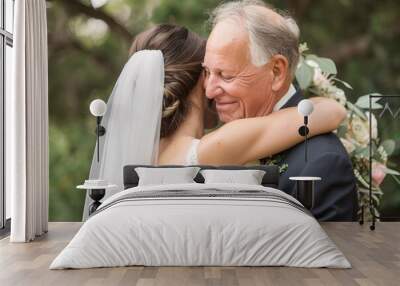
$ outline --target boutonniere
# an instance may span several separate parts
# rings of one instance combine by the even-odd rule
[[[266,159],[265,165],[277,165],[279,168],[279,173],[281,174],[285,172],[288,168],[288,164],[287,163],[283,163],[283,156],[279,155],[275,155],[275,156],[270,157]]]

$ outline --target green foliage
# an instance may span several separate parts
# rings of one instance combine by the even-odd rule
[[[369,94],[361,96],[358,98],[356,103],[355,104],[357,107],[365,109],[370,109],[368,108],[375,109],[380,109],[384,107],[381,104],[377,103],[380,99],[381,98],[371,98],[371,107],[369,101],[370,95],[381,95],[377,93],[372,93],[374,94]]]
[[[207,21],[212,10],[214,8],[220,3],[220,1],[214,0],[203,0],[201,1],[195,0],[175,1],[167,0],[161,0],[159,5],[154,11],[152,19],[153,23],[174,23],[185,26],[203,36],[207,36],[211,25]]]
[[[295,76],[296,76],[296,79],[301,89],[304,90],[308,88],[311,84],[313,79],[314,73],[314,69],[308,65],[308,64],[303,61],[304,62],[301,62],[298,68],[297,68]]]
[[[335,64],[331,59],[327,58],[319,57],[315,55],[307,55],[305,59],[307,61],[313,61],[316,63],[323,73],[325,73],[329,75],[336,75],[337,73],[336,65]]]
[[[88,127],[79,122],[75,122],[60,127],[50,123],[49,131],[50,149],[50,168],[49,172],[50,178],[49,205],[50,217],[52,221],[81,221],[85,192],[74,188],[88,177],[92,153],[93,154],[95,139],[94,128],[91,133]],[[95,120],[93,119],[92,125],[95,126]]]
[[[394,140],[390,139],[383,141],[381,145],[382,145],[387,155],[389,156],[393,154],[396,148],[396,144]]]

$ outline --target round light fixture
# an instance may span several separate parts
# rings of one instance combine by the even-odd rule
[[[97,100],[93,100],[90,104],[90,110],[91,114],[97,117],[101,117],[102,116],[106,113],[107,107],[106,103],[103,100],[99,99],[95,99]]]
[[[314,106],[311,100],[305,99],[301,101],[300,101],[298,105],[298,111],[301,115],[305,116],[309,116],[313,111],[314,110]]]

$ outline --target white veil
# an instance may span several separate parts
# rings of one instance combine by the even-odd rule
[[[100,124],[105,127],[106,131],[105,135],[100,137],[100,159],[97,163],[97,149],[95,150],[89,175],[89,179],[104,179],[110,184],[116,184],[118,188],[107,190],[105,198],[123,190],[123,166],[130,164],[157,164],[161,123],[164,81],[164,62],[162,53],[158,50],[144,50],[133,54],[124,67],[111,94],[107,103],[107,110]],[[88,207],[92,200],[86,195],[83,219],[88,217]]]

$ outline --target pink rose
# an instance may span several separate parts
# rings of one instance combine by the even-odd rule
[[[386,171],[385,173],[386,168],[385,165],[381,164],[382,163],[373,162],[372,165],[372,184],[377,187],[380,186],[384,179],[386,175]]]

